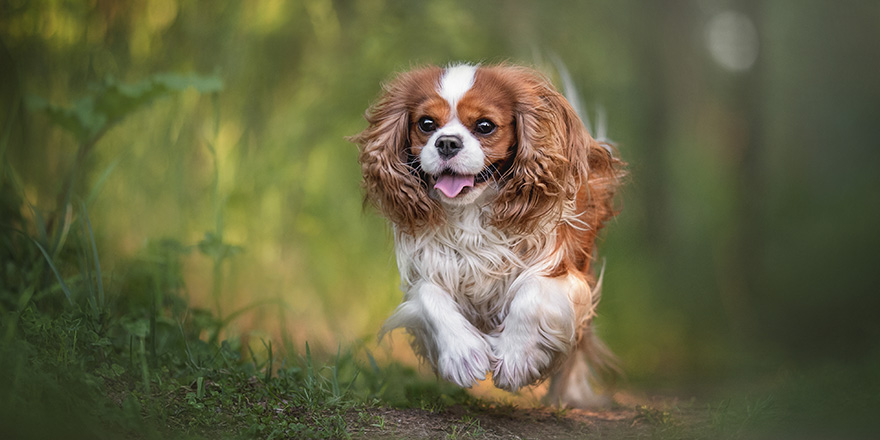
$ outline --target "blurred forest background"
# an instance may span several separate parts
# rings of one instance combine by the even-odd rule
[[[51,212],[84,139],[46,111],[46,102],[69,108],[113,84],[140,84],[164,73],[192,75],[204,86],[167,94],[108,127],[84,158],[74,194],[87,203],[108,285],[119,282],[158,246],[215,247],[218,253],[188,252],[182,274],[191,303],[224,316],[237,312],[226,331],[326,348],[363,344],[376,350],[375,333],[400,299],[390,233],[383,219],[363,207],[356,147],[345,140],[366,126],[362,114],[391,74],[421,64],[510,61],[536,66],[561,83],[551,60],[557,57],[567,66],[592,120],[604,108],[609,132],[631,172],[618,200],[623,212],[607,230],[599,251],[608,265],[598,331],[620,357],[631,387],[699,391],[716,386],[766,386],[767,381],[796,380],[803,371],[821,394],[847,383],[868,394],[880,387],[880,293],[878,287],[880,191],[880,2],[671,0],[663,2],[609,1],[605,2],[256,0],[244,2],[153,0],[4,1],[0,2],[0,123],[13,127],[3,158],[20,181],[28,202],[41,212]],[[393,356],[408,357],[409,349],[394,349]]]

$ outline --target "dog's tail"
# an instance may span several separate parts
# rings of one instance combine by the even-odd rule
[[[593,408],[607,406],[611,403],[611,396],[614,382],[604,382],[601,377],[610,375],[615,376],[619,371],[614,356],[601,340],[592,331],[588,331],[582,338],[575,350],[558,371],[552,375],[548,393],[545,398],[547,404],[563,407],[580,408]],[[597,386],[602,388],[597,392]]]
[[[616,357],[597,335],[591,315],[583,325],[574,351],[551,378],[548,393],[545,398],[546,403],[562,407],[591,408],[606,406],[611,403],[610,397],[618,379],[623,374]],[[593,300],[597,302],[601,292],[604,270],[604,265],[593,290]],[[601,392],[596,391],[596,387],[601,387]]]
[[[615,142],[608,137],[608,125],[606,112],[603,106],[597,105],[595,109],[595,124],[591,119],[582,100],[581,95],[565,63],[555,54],[551,54],[551,59],[556,70],[560,77],[563,95],[575,111],[593,138],[613,156],[616,154],[615,147]]]

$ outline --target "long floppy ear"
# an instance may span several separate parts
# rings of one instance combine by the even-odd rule
[[[619,212],[614,205],[614,196],[617,190],[626,174],[625,168],[627,164],[616,156],[612,145],[590,138],[590,144],[589,153],[587,158],[589,170],[586,188],[587,194],[579,199],[579,208],[582,212],[581,219],[590,226],[590,232],[584,239],[584,247],[588,252],[592,252],[596,237],[604,224]]]
[[[514,159],[496,203],[493,222],[496,226],[526,233],[540,226],[542,222],[556,220],[562,215],[562,206],[575,198],[581,185],[586,179],[588,171],[588,157],[591,139],[574,110],[564,97],[552,87],[548,81],[531,70],[516,68],[508,68],[514,84],[516,97],[515,118],[517,129],[517,141]]]
[[[384,93],[374,105],[369,108],[365,116],[369,124],[365,130],[350,139],[359,145],[359,159],[364,180],[365,201],[373,204],[399,228],[410,233],[421,227],[442,222],[441,208],[438,202],[429,197],[427,187],[413,163],[415,159],[410,156],[410,142],[409,135],[410,121],[409,110],[413,97],[417,96],[427,77],[434,74],[429,68],[400,75],[385,88]]]

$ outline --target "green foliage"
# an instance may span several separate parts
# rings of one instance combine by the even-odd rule
[[[51,103],[44,98],[36,96],[28,96],[27,106],[32,110],[45,112],[52,122],[72,133],[80,143],[89,142],[99,137],[109,128],[134,112],[145,107],[155,100],[191,88],[201,93],[213,93],[222,90],[223,84],[219,77],[205,77],[197,75],[184,75],[163,73],[155,75],[143,81],[134,84],[122,83],[112,78],[105,79],[103,83],[94,87],[90,94],[74,102],[70,108]]]
[[[244,250],[241,246],[233,245],[223,242],[221,237],[213,232],[206,232],[204,239],[199,242],[197,246],[200,252],[211,258],[215,261],[221,262],[226,259],[239,254]]]
[[[277,360],[270,341],[263,344],[269,355],[262,359],[235,338],[214,345],[198,336],[215,329],[216,321],[209,313],[190,309],[181,297],[180,257],[189,247],[168,239],[149,246],[132,264],[134,268],[110,285],[106,302],[98,302],[80,273],[48,280],[20,292],[6,287],[0,295],[4,339],[0,345],[0,365],[5,373],[0,379],[0,423],[6,438],[46,438],[74,432],[73,438],[113,438],[136,433],[148,437],[219,434],[256,437],[338,438],[347,436],[344,412],[373,394],[369,385],[358,384],[358,365],[352,353],[338,352],[332,365],[317,362],[307,344],[304,356]],[[39,274],[51,261],[45,252],[46,259],[4,260],[22,274]],[[76,236],[78,246],[87,246],[90,240]],[[52,418],[53,424],[41,423],[40,418]],[[67,285],[64,295],[54,287]],[[37,248],[37,241],[22,243]],[[370,381],[389,381],[373,376]],[[86,218],[83,211],[75,222]],[[106,276],[96,270],[95,277]],[[4,252],[16,250],[5,246]]]
[[[446,396],[439,385],[425,385],[414,371],[397,365],[381,370],[367,351],[370,367],[364,371],[354,352],[339,348],[334,356],[316,356],[307,342],[301,356],[293,346],[284,347],[285,356],[280,358],[272,342],[261,339],[262,355],[234,335],[222,341],[219,336],[229,324],[246,313],[278,301],[257,301],[223,316],[188,306],[182,259],[194,249],[213,263],[215,280],[222,280],[223,262],[242,252],[242,247],[224,242],[221,231],[208,231],[199,243],[187,244],[175,239],[150,240],[134,257],[116,263],[117,274],[103,272],[95,232],[85,203],[61,205],[69,214],[48,213],[57,222],[46,222],[21,191],[12,191],[4,198],[3,210],[11,214],[0,250],[7,281],[0,289],[3,340],[0,344],[0,368],[7,373],[0,377],[0,433],[13,438],[69,437],[74,438],[112,438],[135,435],[148,438],[202,436],[280,438],[348,438],[347,412],[379,403],[436,407],[467,399],[460,389]],[[164,75],[134,86],[116,86],[99,91],[97,96],[81,102],[100,102],[107,121],[115,120],[164,93],[196,85],[202,90],[213,90],[217,83]],[[4,164],[3,187],[16,187],[14,168]],[[59,107],[48,105],[43,108],[62,114]],[[89,137],[104,132],[91,126]],[[217,211],[217,226],[222,225],[222,209]],[[20,211],[22,206],[30,210],[31,218]],[[59,118],[56,122],[63,125],[72,119]],[[88,120],[80,115],[77,124],[86,124]],[[52,425],[40,422],[51,417]]]
[[[290,346],[285,357],[278,359],[271,342],[261,341],[266,356],[256,355],[250,346],[233,337],[216,344],[200,337],[215,332],[220,321],[208,312],[189,308],[180,295],[183,291],[180,259],[191,247],[171,239],[150,243],[123,274],[108,285],[105,302],[96,302],[90,283],[82,283],[83,273],[37,283],[37,295],[4,288],[0,300],[5,306],[2,318],[5,337],[0,347],[0,365],[6,373],[0,379],[0,425],[5,435],[15,438],[42,438],[75,433],[71,438],[112,438],[131,435],[160,438],[188,436],[241,436],[247,438],[344,438],[349,435],[346,414],[354,409],[379,404],[426,408],[436,412],[448,405],[472,401],[461,389],[422,380],[413,370],[394,364],[382,370],[367,351],[370,367],[365,369],[352,351],[338,350],[330,363],[317,360],[308,343],[299,357]],[[28,261],[6,260],[23,274],[39,273],[49,264],[47,259],[33,258]],[[89,247],[87,228],[75,228],[74,245]],[[67,284],[71,301],[55,287]],[[384,425],[381,419],[370,419],[370,425]],[[40,419],[52,417],[53,424],[40,423]],[[474,432],[471,422],[461,432]],[[86,220],[84,211],[73,222]],[[23,242],[37,248],[36,241]],[[96,277],[107,276],[96,270]]]

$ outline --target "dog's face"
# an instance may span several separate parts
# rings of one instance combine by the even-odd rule
[[[427,95],[410,113],[410,154],[420,162],[434,196],[444,203],[455,204],[471,203],[479,197],[490,180],[500,178],[515,150],[516,144],[514,105],[502,83],[489,72],[478,72],[475,66],[456,66],[445,71],[435,92]]]
[[[513,66],[489,66],[458,65],[445,68],[428,67],[401,74],[388,84],[380,98],[367,112],[369,127],[352,139],[362,146],[360,158],[367,196],[399,229],[410,232],[443,224],[448,206],[473,204],[490,205],[491,223],[500,228],[512,231],[527,231],[558,213],[560,205],[574,198],[587,175],[589,154],[595,143],[567,101],[541,76],[532,70]]]

